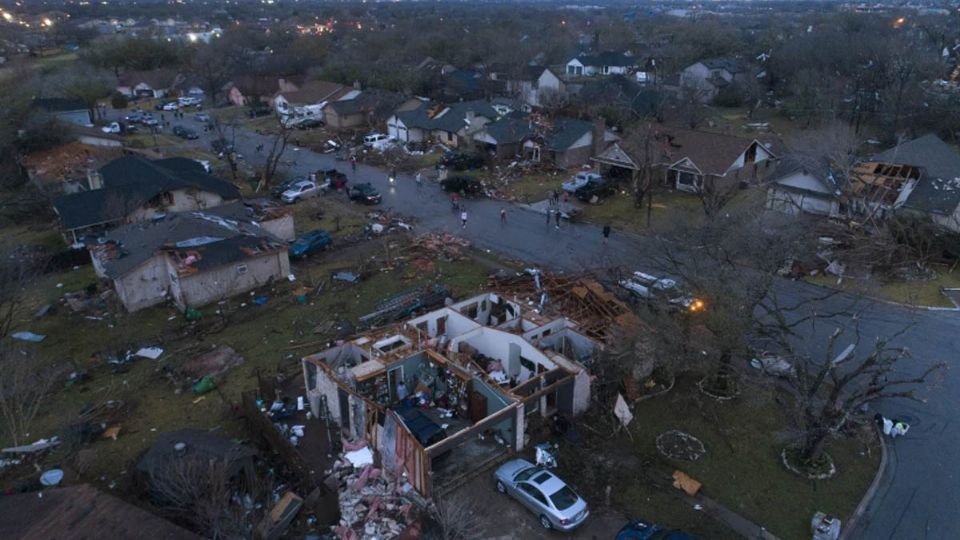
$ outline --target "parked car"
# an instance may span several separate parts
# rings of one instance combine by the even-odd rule
[[[172,132],[175,136],[185,139],[190,140],[194,140],[199,138],[198,134],[194,130],[178,125],[173,127]]]
[[[159,125],[159,121],[154,117],[150,113],[143,115],[140,121],[143,124],[147,126],[155,126]]]
[[[164,104],[157,110],[168,111],[175,111],[179,110],[180,106],[177,102],[169,102]]]
[[[614,540],[696,540],[693,536],[678,530],[667,530],[658,525],[638,519],[628,522],[617,534]]]
[[[308,180],[310,179],[305,176],[298,176],[276,184],[271,188],[270,193],[273,198],[279,199],[283,193],[289,189],[295,184],[301,181]]]
[[[133,111],[125,116],[125,121],[132,123],[140,123],[143,119],[143,114],[139,111]]]
[[[449,151],[444,153],[439,163],[455,171],[471,170],[481,168],[485,163],[485,157],[478,155],[469,155],[457,152]]]
[[[301,180],[293,185],[281,194],[280,199],[284,202],[290,204],[294,203],[302,199],[318,196],[321,192],[320,188],[316,182],[311,180]]]
[[[581,525],[589,515],[588,505],[571,487],[551,472],[522,459],[514,459],[503,464],[493,473],[497,490],[518,500],[533,513],[537,515],[540,523],[545,529],[555,529],[563,531],[570,531]]]
[[[565,192],[574,193],[580,188],[592,181],[599,181],[603,178],[601,175],[593,172],[579,172],[566,182],[561,183],[561,187]]]
[[[324,126],[324,122],[316,118],[309,118],[309,117],[295,124],[295,128],[302,130],[310,129]]]
[[[126,126],[119,122],[111,122],[110,124],[101,128],[102,133],[115,134],[121,134],[129,132],[136,131],[136,126],[131,124]]]
[[[619,285],[637,297],[645,300],[662,302],[673,311],[699,312],[706,308],[705,302],[684,291],[674,279],[658,277],[636,270],[629,278],[619,281]]]
[[[441,181],[441,186],[444,191],[449,192],[453,192],[469,196],[483,195],[483,187],[480,181],[474,177],[461,175],[457,175],[448,177]]]
[[[574,194],[578,200],[585,202],[589,202],[595,197],[601,199],[609,196],[615,193],[615,188],[612,183],[601,178],[597,180],[591,180],[576,190]]]
[[[379,133],[371,133],[364,137],[363,142],[364,146],[371,147],[375,147],[379,143],[383,141],[388,141],[389,137],[385,134]]]
[[[291,258],[302,258],[310,255],[316,252],[325,250],[333,242],[329,232],[325,230],[319,229],[307,233],[301,236],[294,241],[288,249],[288,253]]]
[[[194,106],[198,106],[202,104],[202,99],[197,97],[180,97],[177,102],[180,107]]]
[[[207,113],[201,112],[200,113],[196,113],[194,116],[194,120],[197,121],[206,123],[210,122],[211,118],[210,117]]]
[[[382,198],[380,193],[369,183],[364,183],[355,185],[349,189],[349,198],[354,201],[370,205],[375,205],[380,204]]]

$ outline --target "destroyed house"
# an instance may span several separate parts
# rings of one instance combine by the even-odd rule
[[[88,247],[96,274],[100,277],[112,281],[116,294],[128,311],[133,312],[171,299],[180,309],[198,307],[242,293],[288,275],[290,271],[286,244],[262,228],[260,224],[251,220],[225,218],[209,212],[176,213],[147,223],[130,224],[120,227],[89,243]]]
[[[583,363],[592,358],[599,345],[578,330],[578,324],[563,317],[547,317],[493,293],[487,293],[413,318],[401,324],[365,334],[303,359],[307,396],[313,413],[327,418],[339,425],[345,438],[366,440],[380,455],[385,468],[395,474],[406,473],[408,481],[423,495],[445,490],[467,474],[525,446],[527,425],[557,413],[577,416],[589,405],[590,377]]]

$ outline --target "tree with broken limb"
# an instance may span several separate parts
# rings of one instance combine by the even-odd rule
[[[758,209],[744,208],[721,217],[708,217],[700,223],[678,217],[678,225],[672,233],[659,239],[654,257],[654,269],[678,281],[689,296],[702,302],[701,309],[680,309],[676,314],[680,322],[668,338],[683,343],[691,343],[691,336],[697,336],[697,350],[687,351],[688,361],[696,354],[707,362],[709,373],[701,384],[705,393],[719,397],[732,397],[738,393],[738,361],[750,354],[749,339],[755,328],[755,315],[763,303],[769,301],[779,272],[786,261],[812,250],[812,236],[807,232],[781,222],[786,216],[767,214]]]
[[[291,134],[291,129],[284,124],[282,117],[277,116],[278,129],[277,133],[273,136],[265,162],[257,184],[256,191],[260,192],[269,188],[275,176],[284,154]]]
[[[235,120],[228,122],[223,122],[220,118],[212,117],[212,127],[218,140],[222,146],[222,149],[218,151],[226,162],[231,175],[231,180],[234,184],[238,184],[239,180],[239,171],[238,156],[235,149],[236,131],[237,124]]]
[[[811,312],[799,317],[784,317],[784,311],[797,311],[792,307],[788,310],[767,309],[760,318],[764,338],[771,339],[777,353],[791,365],[788,374],[777,382],[790,393],[788,410],[797,429],[797,444],[783,451],[785,465],[806,474],[826,476],[834,469],[825,451],[830,439],[848,424],[851,418],[864,411],[866,406],[879,400],[904,399],[924,402],[918,391],[926,385],[935,385],[946,366],[945,362],[914,359],[906,348],[895,345],[896,340],[908,327],[892,334],[866,338],[860,330],[861,313],[821,313]],[[834,329],[824,339],[823,347],[811,346],[808,335],[817,335],[818,325],[829,319],[839,319],[852,323],[845,328],[838,322],[826,322]]]

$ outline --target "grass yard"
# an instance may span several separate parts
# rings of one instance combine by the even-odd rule
[[[822,286],[863,294],[886,300],[908,305],[934,307],[955,307],[953,303],[941,293],[941,288],[960,288],[960,269],[952,269],[945,267],[935,268],[937,275],[935,279],[920,281],[900,281],[881,283],[873,280],[845,277],[841,283],[837,283],[838,277],[827,274],[821,274],[804,277],[806,281]]]
[[[37,58],[32,64],[33,68],[42,74],[47,75],[69,67],[76,62],[78,57],[76,53],[61,53],[53,55]]]
[[[597,224],[610,224],[613,228],[627,230],[639,233],[668,231],[673,228],[675,224],[681,221],[688,223],[692,220],[703,220],[702,204],[695,195],[673,191],[655,192],[650,207],[650,225],[647,227],[647,205],[640,209],[635,208],[633,199],[630,195],[620,192],[596,204],[585,204],[579,220]]]
[[[717,402],[699,393],[694,380],[681,378],[674,389],[667,395],[638,403],[634,411],[633,438],[621,437],[616,442],[645,460],[683,471],[703,483],[703,493],[784,539],[809,538],[809,521],[815,511],[823,511],[846,519],[855,508],[873,478],[879,462],[879,450],[871,437],[858,438],[848,437],[833,440],[827,447],[840,472],[832,479],[818,482],[805,480],[787,471],[779,462],[779,452],[789,438],[783,414],[768,392],[748,387],[740,397],[728,402]],[[661,456],[656,448],[656,436],[673,428],[689,433],[702,440],[708,452],[696,462],[673,460]],[[651,486],[637,481],[614,491],[617,501],[633,513],[650,513]]]
[[[383,256],[386,243],[402,243],[402,237],[392,236],[342,251],[335,249],[292,265],[296,282],[281,281],[258,289],[254,295],[269,297],[265,306],[253,305],[251,295],[241,295],[202,309],[204,319],[190,324],[172,306],[159,306],[131,314],[109,314],[100,319],[86,317],[57,301],[65,292],[79,291],[96,282],[91,267],[45,276],[31,286],[14,330],[28,330],[47,336],[43,343],[22,345],[36,353],[38,361],[58,361],[70,370],[86,369],[92,378],[86,383],[56,390],[44,403],[29,435],[30,440],[51,436],[76,419],[83,406],[121,399],[129,407],[118,440],[98,440],[85,447],[82,471],[61,450],[44,457],[45,464],[65,464],[68,484],[87,480],[102,486],[122,483],[133,460],[149,445],[157,433],[189,427],[215,429],[229,437],[245,437],[243,427],[230,410],[242,391],[256,387],[256,373],[297,372],[299,357],[321,349],[336,333],[330,321],[352,320],[372,310],[380,300],[407,289],[437,279],[446,285],[457,298],[481,290],[489,270],[469,260],[436,263],[436,272],[425,275],[405,266],[389,271],[380,271],[381,264],[370,259]],[[219,382],[219,388],[198,401],[185,385],[181,392],[164,371],[219,345],[231,346],[246,359],[244,364],[228,372]],[[166,349],[159,360],[138,359],[124,373],[114,373],[98,360],[95,353],[154,345]],[[369,273],[359,285],[347,285],[329,280],[332,270],[364,266]],[[56,307],[55,312],[37,321],[31,317],[38,307],[52,301]],[[296,301],[305,286],[312,290],[305,305]],[[361,226],[355,211],[344,229]],[[219,310],[227,313],[226,324],[220,324]],[[397,247],[391,249],[394,256],[402,253]]]

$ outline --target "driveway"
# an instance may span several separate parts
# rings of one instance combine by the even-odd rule
[[[649,239],[614,231],[608,244],[603,244],[600,226],[563,223],[560,229],[546,222],[544,215],[507,203],[487,199],[466,201],[468,224],[461,228],[459,216],[451,212],[448,198],[437,185],[427,182],[418,190],[412,177],[401,174],[395,186],[388,185],[385,171],[361,164],[355,173],[331,155],[319,154],[303,149],[289,150],[283,160],[292,162],[290,174],[305,174],[318,169],[337,168],[348,173],[351,183],[370,182],[383,193],[383,206],[416,218],[419,231],[443,231],[461,235],[480,248],[554,270],[572,271],[618,265],[641,269],[647,264],[654,245]],[[907,436],[892,441],[888,471],[856,537],[872,539],[960,538],[960,521],[949,518],[960,506],[960,494],[955,476],[960,456],[960,424],[950,420],[960,407],[960,370],[947,370],[939,385],[920,391],[929,401],[925,404],[901,400],[881,403],[878,409],[888,417],[903,418],[913,425]],[[916,372],[932,361],[953,361],[960,356],[960,317],[954,312],[934,312],[911,309],[880,302],[861,303],[860,329],[862,349],[868,350],[876,337],[889,336],[907,329],[891,344],[908,347],[915,361],[903,364],[906,372]],[[265,156],[256,153],[257,144],[269,145],[270,137],[243,130],[237,130],[236,147],[253,166],[261,166]],[[779,280],[774,288],[782,301],[789,302],[823,295],[823,289],[803,282]],[[821,312],[842,308],[856,299],[840,293],[813,306]],[[833,328],[821,323],[817,328],[810,328],[808,344],[823,344]],[[499,224],[499,209],[507,209],[507,224]],[[832,321],[852,329],[849,318]],[[209,134],[194,142],[209,147]]]

